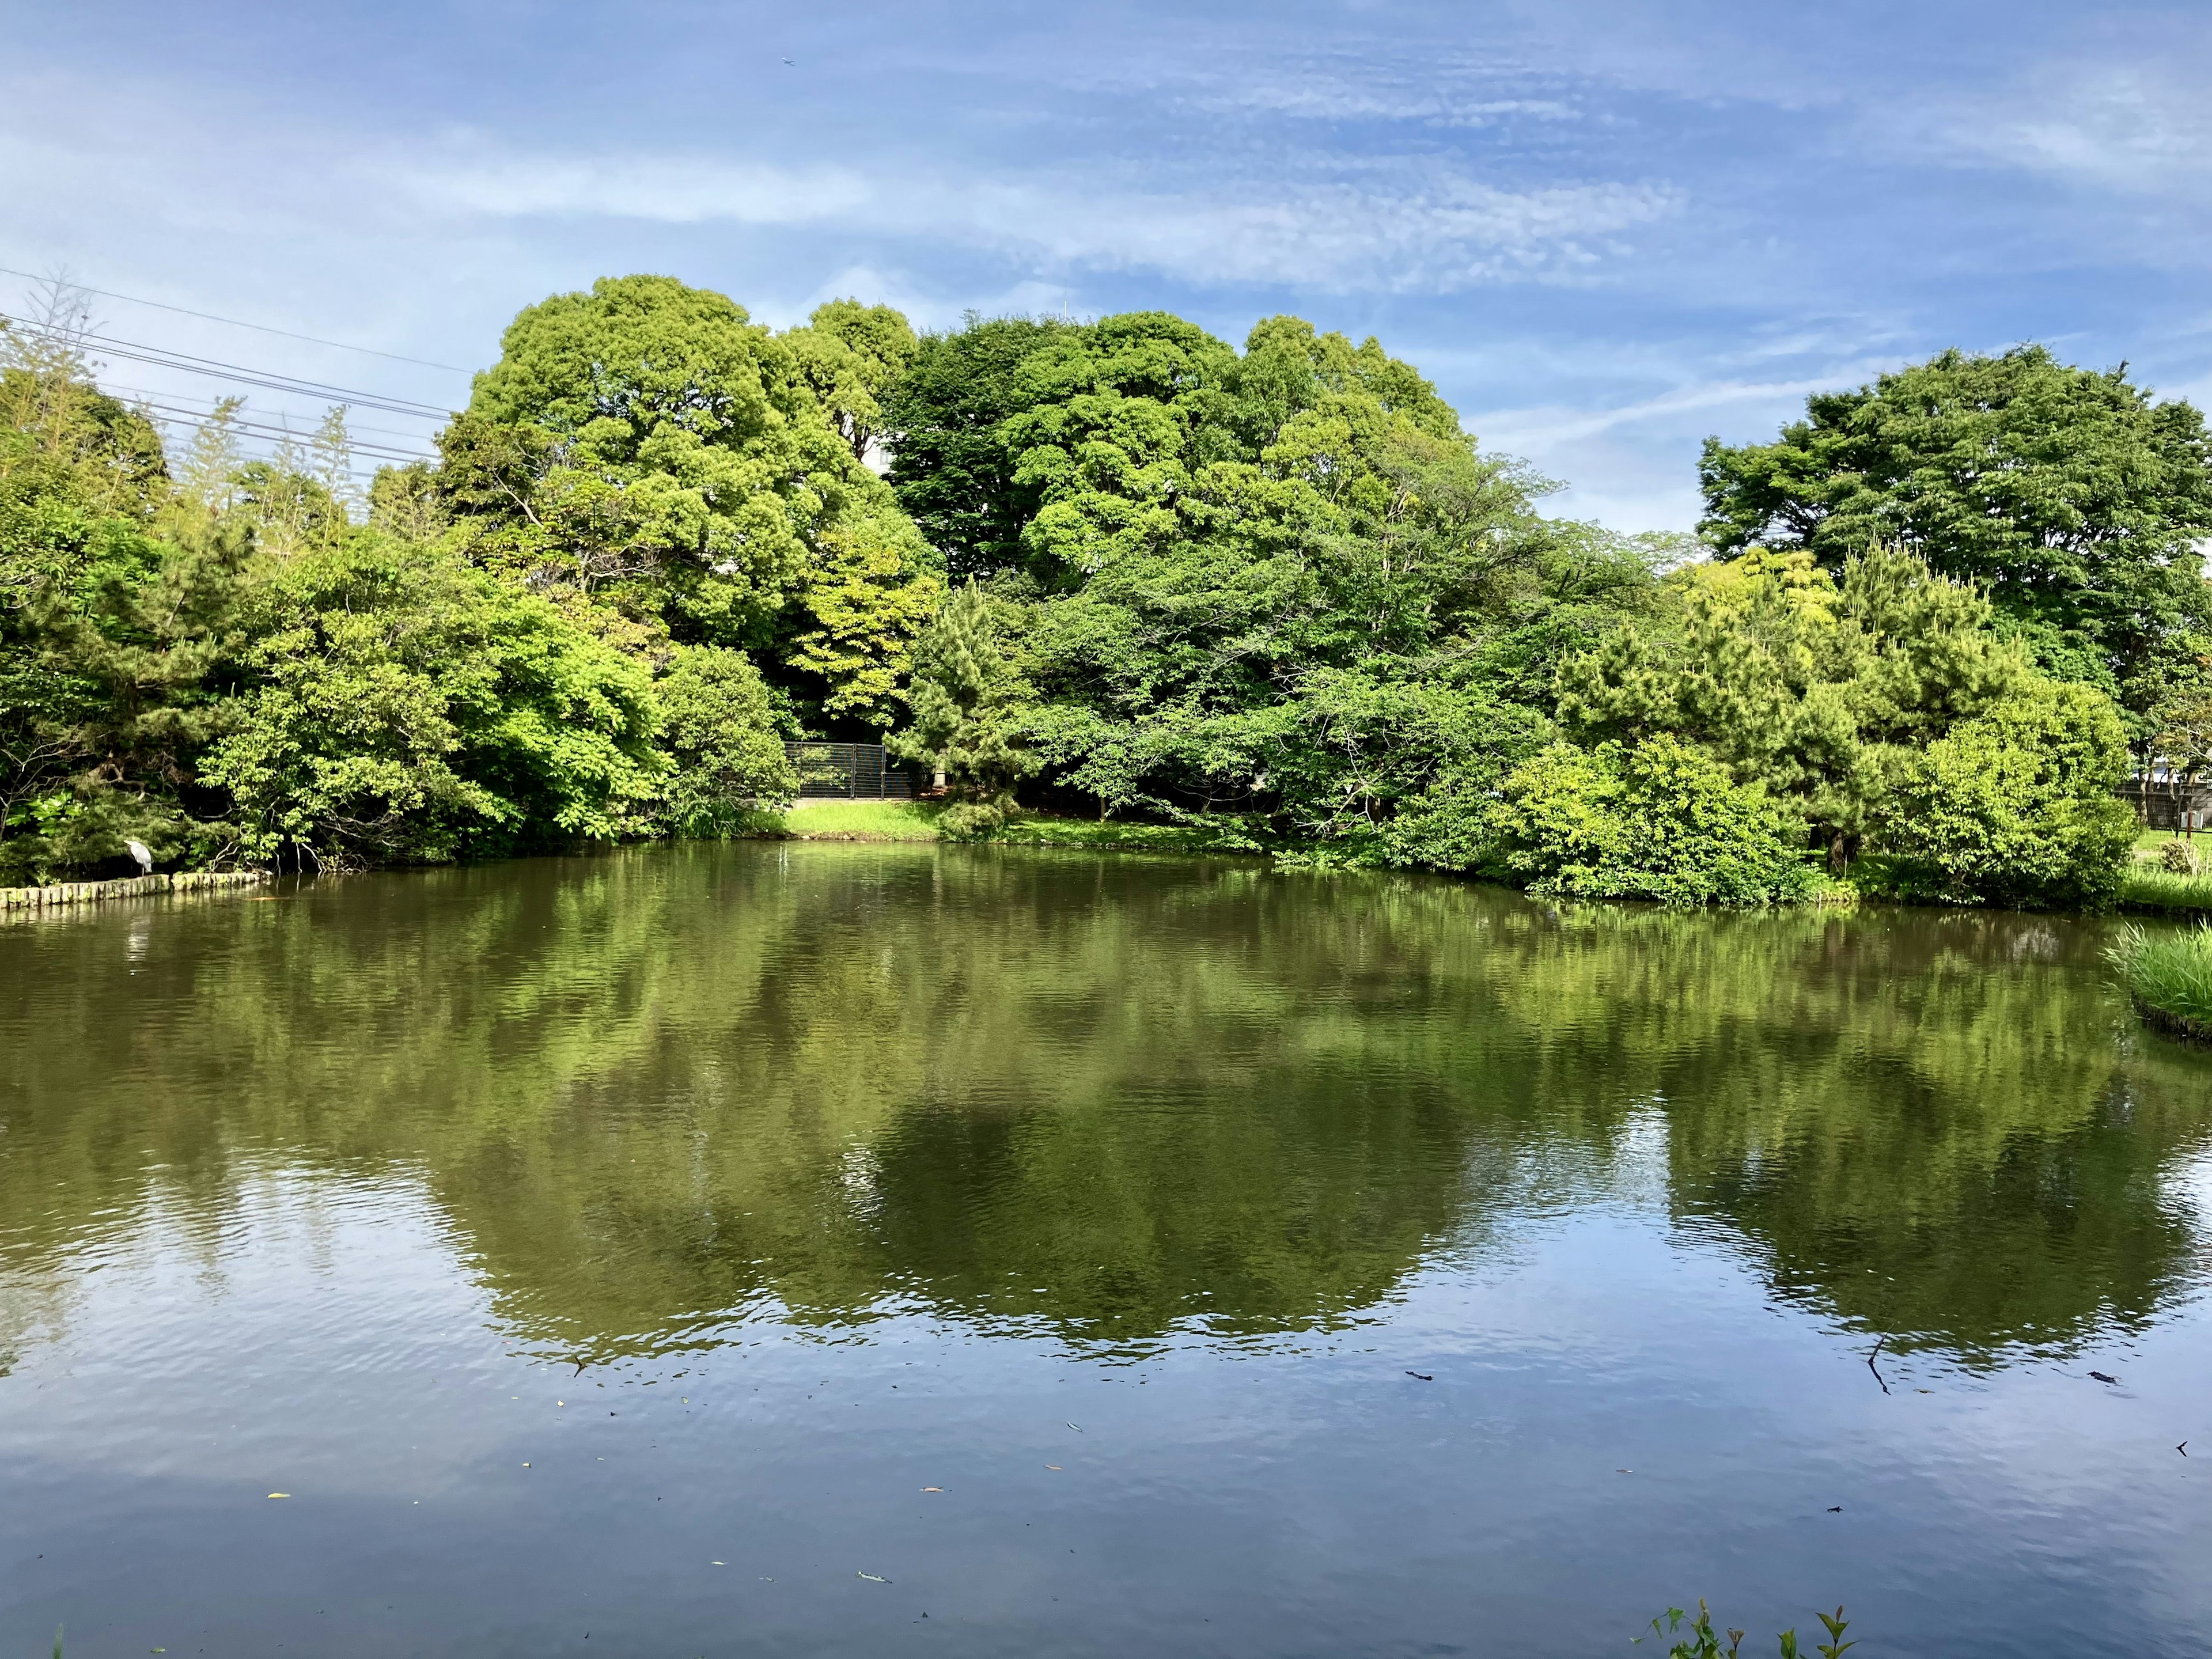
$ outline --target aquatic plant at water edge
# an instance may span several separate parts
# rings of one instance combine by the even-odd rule
[[[1680,1608],[1670,1608],[1660,1618],[1653,1619],[1648,1636],[1632,1638],[1636,1645],[1652,1637],[1675,1638],[1668,1650],[1668,1659],[1734,1659],[1746,1632],[1739,1628],[1724,1632],[1728,1640],[1724,1648],[1705,1601],[1701,1597],[1697,1613],[1685,1627],[1686,1612]],[[1814,1644],[1814,1650],[1824,1659],[1836,1659],[1858,1643],[1842,1639],[1849,1623],[1840,1604],[1832,1615],[1824,1613],[1817,1615],[1828,1633],[1829,1641]],[[1795,1628],[1778,1633],[1779,1659],[1799,1659],[1800,1649]]]
[[[2199,1041],[2212,1042],[2212,927],[2202,925],[2182,933],[2152,934],[2136,926],[2126,928],[2106,957],[2119,973],[2136,1007],[2152,1024]]]
[[[2185,876],[2139,862],[2123,874],[2119,896],[2120,908],[2136,910],[2173,913],[2212,913],[2212,875]]]

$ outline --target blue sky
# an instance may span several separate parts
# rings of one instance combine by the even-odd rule
[[[518,307],[600,275],[654,270],[724,290],[778,325],[841,294],[899,304],[921,325],[951,323],[964,311],[1174,309],[1238,342],[1256,318],[1285,310],[1385,345],[1426,371],[1483,440],[1568,483],[1557,509],[1635,530],[1690,526],[1698,440],[1770,435],[1807,394],[1939,349],[2042,340],[2077,362],[2120,361],[2167,396],[2212,393],[2212,8],[2038,3],[1621,3],[957,5],[137,4],[0,9],[0,265],[459,366],[483,366]],[[465,378],[101,300],[110,335],[444,405],[465,398]],[[205,401],[218,383],[115,362],[112,380]],[[313,413],[303,401],[254,390],[253,409]]]

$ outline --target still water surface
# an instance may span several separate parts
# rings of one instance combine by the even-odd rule
[[[2203,1654],[2212,1643],[2212,1060],[2140,1030],[2100,964],[2097,924],[1909,911],[1700,918],[1621,908],[1560,913],[1495,890],[1422,879],[1279,877],[1256,865],[994,849],[737,844],[319,883],[268,900],[153,905],[0,928],[0,1654],[143,1655],[1323,1656],[1613,1653],[1660,1607],[1702,1595],[1756,1638],[1844,1601],[1867,1655]]]

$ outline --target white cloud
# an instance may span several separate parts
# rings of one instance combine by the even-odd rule
[[[2196,198],[2212,191],[2212,104],[2208,104],[2201,78],[2136,64],[2050,67],[1996,96],[1954,105],[1939,117],[1936,142],[1955,153],[2098,188],[2133,194],[2175,192]]]
[[[1255,283],[1333,291],[1451,292],[1492,281],[1584,279],[1620,252],[1618,238],[1679,214],[1681,193],[1662,184],[1570,183],[1517,191],[1488,184],[1454,161],[1421,157],[1334,158],[1326,164],[1289,161],[1276,179],[1194,173],[1184,188],[1154,170],[1150,185],[1096,173],[1000,173],[988,178],[834,167],[791,168],[770,162],[675,155],[562,159],[466,155],[398,157],[384,166],[392,184],[433,213],[508,220],[602,218],[672,223],[846,228],[880,234],[951,240],[1064,269],[1147,270],[1197,283]]]

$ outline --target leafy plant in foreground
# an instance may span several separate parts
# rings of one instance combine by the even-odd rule
[[[1726,1631],[1727,1644],[1723,1649],[1705,1602],[1701,1599],[1697,1614],[1684,1631],[1685,1610],[1670,1607],[1663,1616],[1651,1620],[1650,1635],[1677,1638],[1668,1650],[1668,1659],[1720,1659],[1721,1655],[1735,1656],[1746,1632],[1739,1628]],[[1840,1604],[1832,1616],[1824,1613],[1818,1615],[1830,1638],[1815,1645],[1814,1650],[1824,1659],[1837,1659],[1857,1642],[1841,1639],[1848,1624]],[[1795,1628],[1781,1632],[1778,1638],[1781,1659],[1799,1659],[1800,1650]],[[1637,1644],[1648,1638],[1641,1637],[1632,1639]]]

